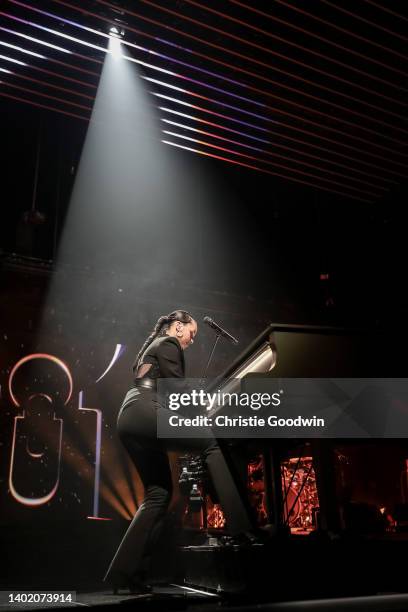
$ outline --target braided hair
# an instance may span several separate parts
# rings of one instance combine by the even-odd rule
[[[142,356],[148,347],[157,337],[165,335],[171,324],[175,321],[179,321],[185,324],[193,322],[192,316],[186,311],[182,310],[176,310],[167,315],[159,317],[150,335],[146,339],[136,357],[132,367],[134,372],[138,367]]]

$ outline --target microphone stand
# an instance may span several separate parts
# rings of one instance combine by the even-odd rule
[[[221,336],[221,334],[220,333],[216,333],[216,337],[214,342],[206,365],[200,382],[200,386],[202,386],[204,382],[208,369],[215,351],[218,342]]]
[[[221,336],[221,333],[217,333],[209,356],[200,382],[200,388],[203,388],[206,375],[214,354],[216,347]],[[207,510],[207,493],[205,485],[204,485],[201,492],[203,501],[202,512],[202,522],[203,528],[208,536]]]

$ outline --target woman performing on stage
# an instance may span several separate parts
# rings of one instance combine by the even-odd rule
[[[185,377],[184,350],[193,343],[197,330],[197,323],[185,310],[178,310],[159,318],[151,334],[146,340],[138,354],[133,366],[134,384],[125,397],[117,419],[118,435],[130,456],[139,474],[145,490],[145,496],[132,521],[103,579],[113,584],[114,594],[121,587],[128,587],[131,593],[147,593],[152,589],[143,582],[145,561],[153,550],[172,495],[172,479],[167,451],[169,440],[157,438],[157,410],[168,410],[161,405],[157,393],[156,385],[159,378],[181,378]],[[201,440],[195,439],[186,447],[179,450],[197,450],[203,454],[210,476],[226,517],[229,531],[232,535],[251,533],[253,525],[219,446],[213,439]]]

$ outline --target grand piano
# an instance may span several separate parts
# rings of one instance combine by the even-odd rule
[[[290,563],[300,541],[309,543],[299,554],[308,556],[310,563],[317,563],[324,545],[324,554],[333,571],[325,580],[335,593],[334,572],[347,567],[347,573],[358,572],[358,564],[371,565],[373,551],[369,548],[356,557],[354,549],[339,549],[339,542],[368,541],[370,546],[374,540],[379,548],[402,543],[394,536],[399,527],[391,512],[408,515],[406,440],[326,440],[316,439],[218,439],[235,479],[239,482],[245,503],[251,503],[255,525],[266,527],[271,537],[269,544],[274,543],[267,554],[264,550],[263,564],[272,555],[278,555],[283,562]],[[270,324],[207,389],[230,393],[239,391],[251,377],[282,378],[403,378],[405,373],[404,352],[404,334],[382,330],[353,329],[317,326]],[[186,580],[192,584],[210,587],[221,577],[210,577],[208,566],[201,576],[196,557],[189,560],[190,574]],[[377,577],[381,569],[389,582],[397,583],[399,574],[395,564],[380,564],[373,571]],[[313,592],[309,581],[302,582],[306,594]],[[367,582],[360,580],[360,591],[369,592]],[[384,478],[382,474],[390,465],[390,473]],[[354,579],[350,579],[350,585],[358,590]],[[218,407],[210,415],[217,415]],[[205,554],[215,554],[208,549]],[[206,527],[211,531],[211,522]],[[258,576],[265,576],[264,570]]]

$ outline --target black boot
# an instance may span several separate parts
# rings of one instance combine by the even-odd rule
[[[131,577],[128,586],[130,593],[133,594],[147,595],[152,593],[152,586],[143,582],[139,577]]]

